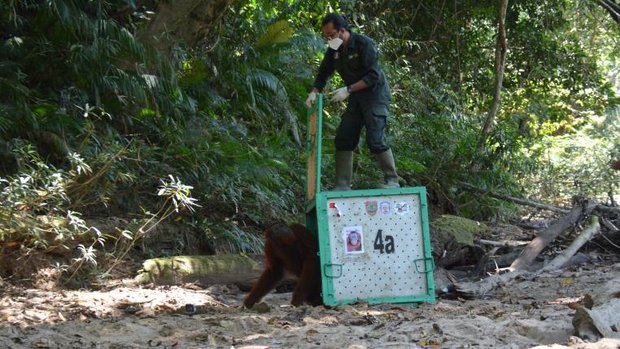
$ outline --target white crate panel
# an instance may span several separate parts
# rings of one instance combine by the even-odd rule
[[[428,290],[425,274],[421,272],[424,268],[424,262],[418,262],[419,272],[413,262],[424,258],[423,234],[419,195],[393,195],[391,196],[340,198],[327,199],[327,210],[330,248],[334,291],[334,299],[339,300],[412,296],[426,295]],[[356,227],[361,228],[363,247],[363,253],[346,253],[345,233]],[[375,249],[375,239],[379,230],[381,230],[384,244],[388,241],[388,235],[393,238],[394,253],[381,253],[379,249]],[[368,210],[365,202],[376,202],[378,207],[381,202],[387,202],[391,205],[389,212],[385,214],[378,208],[376,213],[370,214],[374,210]],[[399,214],[395,208],[403,203],[407,203],[408,210]]]

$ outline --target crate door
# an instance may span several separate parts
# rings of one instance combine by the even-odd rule
[[[372,303],[397,302],[434,301],[434,288],[432,276],[432,262],[428,237],[427,214],[418,194],[404,194],[404,195],[337,197],[326,197],[323,203],[321,235],[321,250],[324,288],[324,299],[327,304],[349,303],[358,300],[365,300]]]

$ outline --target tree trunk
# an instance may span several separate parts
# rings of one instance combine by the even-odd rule
[[[500,0],[498,20],[498,35],[496,47],[495,62],[495,81],[493,102],[491,108],[488,113],[478,144],[476,154],[481,153],[489,133],[490,133],[492,126],[499,111],[501,99],[501,91],[503,82],[505,67],[507,53],[506,30],[505,22],[508,3],[508,0]]]
[[[189,47],[196,47],[201,41],[205,39],[210,29],[219,22],[232,2],[232,0],[178,0],[169,2],[160,2],[154,16],[147,27],[141,35],[156,46],[160,51],[168,53],[171,47],[176,43],[181,42]]]

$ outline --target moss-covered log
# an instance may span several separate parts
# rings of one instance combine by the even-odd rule
[[[438,266],[448,267],[455,264],[463,265],[468,264],[475,264],[483,254],[483,251],[475,246],[474,242],[476,238],[484,237],[488,234],[489,229],[485,224],[465,218],[451,215],[442,215],[431,222],[431,242],[433,255],[435,262]]]
[[[188,282],[198,282],[205,285],[216,284],[235,284],[248,289],[257,279],[264,267],[263,256],[258,255],[225,254],[223,255],[193,256],[181,256],[154,258],[146,260],[135,280],[141,283],[172,284],[178,284]]]

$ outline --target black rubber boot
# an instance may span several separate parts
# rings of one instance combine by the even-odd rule
[[[378,184],[378,188],[400,188],[399,179],[396,170],[395,161],[391,149],[379,154],[375,154],[375,157],[379,165],[379,168],[383,171],[384,177],[384,183],[379,185]]]
[[[338,191],[341,190],[351,190],[352,172],[352,163],[353,151],[336,151],[335,158],[335,164],[336,180],[334,190]]]

